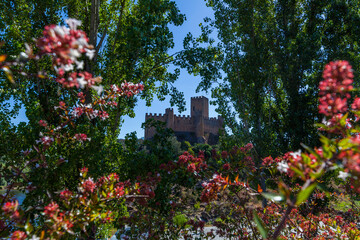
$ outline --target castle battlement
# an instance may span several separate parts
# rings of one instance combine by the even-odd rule
[[[173,116],[179,119],[190,119],[190,115],[175,115]]]
[[[193,143],[198,142],[208,142],[211,144],[216,144],[214,139],[218,139],[218,134],[219,130],[223,128],[223,121],[221,117],[213,117],[209,118],[209,101],[206,97],[203,96],[191,97],[191,115],[175,115],[172,107],[165,110],[165,114],[158,114],[146,113],[145,118],[148,119],[152,119],[161,121],[166,122],[166,127],[173,129],[176,135],[180,141],[186,140]],[[149,139],[153,137],[156,133],[154,128],[146,128],[145,131],[145,139]]]

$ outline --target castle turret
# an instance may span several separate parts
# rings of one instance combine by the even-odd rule
[[[191,117],[201,116],[202,117],[207,119],[208,117],[209,119],[209,102],[207,98],[202,96],[200,97],[192,97],[191,100]]]
[[[205,97],[192,97],[191,100],[191,117],[194,118],[195,128],[195,135],[199,142],[203,141],[201,140],[204,135],[204,119],[208,119],[209,115],[208,103],[208,99]]]
[[[174,113],[172,108],[168,108],[165,110],[166,120],[166,127],[169,128],[173,129],[174,127]]]

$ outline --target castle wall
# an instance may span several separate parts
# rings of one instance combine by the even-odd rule
[[[209,119],[204,119],[204,132],[208,133],[212,133],[213,134],[218,135],[218,132],[222,127],[223,122],[221,118],[207,118]]]
[[[193,119],[189,116],[184,116],[186,115],[180,116],[176,116],[175,114],[174,119],[173,130],[176,132],[194,132],[195,130],[194,123],[194,119]]]
[[[167,122],[166,121],[167,116],[166,115],[158,114],[153,114],[149,113],[151,114],[146,114],[145,119],[145,121],[149,119],[153,119],[157,121]],[[145,131],[145,139],[147,139],[151,138],[155,135],[156,131],[154,127],[150,127],[152,128],[146,128]]]
[[[165,114],[146,114],[145,120],[152,119],[159,121],[166,122],[166,127],[173,129],[174,132],[179,141],[188,141],[192,143],[198,142],[209,141],[210,144],[215,144],[218,140],[219,129],[221,129],[223,124],[223,120],[221,117],[215,118],[209,118],[209,100],[205,97],[192,97],[191,100],[191,116],[180,116],[174,115],[173,111],[174,110],[170,108],[166,109]],[[153,137],[156,133],[155,128],[145,128],[145,139],[149,139]]]

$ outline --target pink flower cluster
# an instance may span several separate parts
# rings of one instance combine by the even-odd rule
[[[72,64],[76,64],[80,65],[81,63],[77,62],[77,60],[83,53],[87,53],[90,58],[92,58],[94,51],[92,46],[88,44],[89,39],[87,37],[85,32],[81,30],[77,30],[77,26],[81,25],[80,21],[73,19],[68,19],[67,22],[70,28],[64,26],[60,26],[54,25],[46,26],[43,32],[43,37],[37,40],[37,46],[43,54],[48,54],[53,56],[54,65],[60,66],[65,69],[73,68]]]
[[[22,231],[18,230],[14,232],[11,237],[11,240],[25,240],[27,237],[26,233]]]
[[[54,138],[47,136],[43,136],[45,137],[41,137],[38,141],[37,139],[36,143],[40,143],[46,146],[49,146],[54,142]]]
[[[111,90],[116,93],[120,96],[125,96],[130,97],[137,94],[144,89],[144,85],[137,83],[139,84],[130,83],[132,82],[126,82],[122,83],[120,87],[113,85],[111,86]]]
[[[16,220],[18,219],[20,215],[18,209],[18,207],[19,205],[17,200],[13,201],[4,203],[6,204],[2,207],[2,209],[7,216],[11,218],[9,219]]]
[[[326,116],[331,117],[339,113],[345,113],[348,109],[347,101],[350,97],[349,91],[353,90],[352,82],[353,84],[353,77],[354,77],[352,68],[347,61],[337,61],[335,62],[331,62],[325,66],[323,74],[323,81],[321,81],[319,87],[320,91],[319,93],[320,97],[319,102],[319,113],[323,114]]]
[[[149,197],[149,198],[153,198],[155,197],[155,193],[154,191],[156,188],[157,184],[161,181],[161,177],[160,174],[156,173],[154,174],[150,172],[149,172],[145,178],[142,178],[138,177],[138,181],[136,191],[137,189],[137,194],[145,195]],[[140,199],[139,203],[144,205],[146,199]]]
[[[252,157],[250,156],[250,152],[253,147],[254,147],[252,143],[249,143],[242,147],[235,146],[229,151],[222,151],[219,155],[214,148],[211,153],[211,157],[214,159],[222,159],[228,161],[230,160],[234,167],[233,169],[235,172],[239,169],[235,166],[234,162],[240,163],[240,167],[244,167],[248,168],[248,170],[252,171],[256,171],[255,164]],[[232,167],[229,162],[225,162],[223,166],[223,170],[228,171]]]
[[[73,194],[70,190],[66,189],[67,190],[63,190],[60,194],[60,198],[67,201],[73,196]]]
[[[58,231],[61,229],[65,229],[67,232],[72,233],[71,229],[74,225],[72,221],[69,219],[70,215],[65,212],[61,211],[60,212],[59,205],[54,202],[50,202],[44,209],[44,213],[52,223],[52,229],[49,231]],[[62,235],[63,233],[59,234]]]
[[[201,170],[205,170],[207,167],[207,165],[204,160],[204,156],[203,153],[199,155],[201,156],[199,157],[195,157],[189,153],[188,152],[184,152],[179,158],[177,163],[182,167],[186,167],[188,172],[190,172],[192,173],[196,171],[196,172],[200,172]]]
[[[202,202],[209,202],[217,198],[217,195],[228,183],[225,178],[218,174],[215,174],[211,180],[202,184],[202,185],[204,188],[200,198]]]
[[[169,173],[175,170],[175,169],[184,168],[189,172],[192,173],[196,172],[198,173],[206,169],[207,169],[207,165],[204,159],[204,153],[200,151],[198,155],[198,157],[196,157],[192,155],[188,152],[187,151],[180,155],[178,161],[176,162],[169,161],[167,164],[161,164],[159,168],[168,172]]]
[[[252,143],[249,143],[244,146],[239,148],[238,146],[234,146],[229,152],[225,151],[222,151],[221,153],[221,157],[222,159],[226,159],[229,157],[234,157],[240,154],[240,153],[245,154],[249,153],[250,150],[254,147]],[[220,158],[219,157],[215,149],[213,149],[212,152],[212,158],[216,159]]]
[[[295,177],[295,176],[299,177],[304,180],[309,179],[313,173],[316,173],[321,166],[319,163],[320,160],[316,157],[318,156],[323,157],[323,152],[322,148],[314,148],[314,154],[310,153],[301,153],[300,151],[296,152],[289,152],[285,153],[282,157],[279,157],[274,160],[270,157],[268,157],[263,160],[263,164],[270,164],[275,163],[277,164],[277,168],[280,172],[285,173],[290,177]],[[295,168],[298,171],[294,171]],[[301,175],[298,174],[301,173]]]
[[[75,139],[82,143],[82,142],[86,141],[90,141],[91,139],[86,136],[88,135],[81,133],[77,134],[75,134],[74,139]]]
[[[96,90],[100,95],[102,91],[102,86],[95,86],[96,83],[101,83],[102,79],[101,77],[93,77],[91,73],[86,72],[73,72],[68,74],[67,75],[63,69],[58,69],[58,74],[56,80],[59,83],[65,88],[77,87],[78,88],[83,88],[86,86],[91,87]]]
[[[88,193],[92,193],[96,187],[96,185],[92,178],[90,178],[86,179],[86,180],[82,182],[81,188],[83,192]]]
[[[55,80],[65,88],[70,88],[75,87],[79,88],[90,87],[97,91],[100,95],[104,87],[100,86],[95,86],[96,83],[100,83],[102,81],[101,77],[94,77],[86,71],[77,73],[74,69],[84,69],[84,61],[79,60],[82,56],[85,53],[88,58],[92,59],[95,53],[92,45],[89,45],[89,40],[87,37],[85,32],[76,28],[82,23],[74,19],[67,19],[66,21],[70,28],[63,26],[58,26],[54,25],[46,26],[43,32],[43,37],[39,38],[36,43],[40,51],[38,55],[34,58],[38,58],[44,55],[50,55],[52,58],[54,67],[57,73]],[[29,49],[26,54],[30,57],[33,58],[31,49]]]
[[[275,163],[277,158],[275,160],[270,156],[267,157],[262,160],[262,165],[265,166],[269,166]]]
[[[46,215],[51,218],[58,213],[59,209],[59,205],[57,203],[53,202],[51,202],[51,203],[47,205],[44,209],[44,211],[45,215]]]

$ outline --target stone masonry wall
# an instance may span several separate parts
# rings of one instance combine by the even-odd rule
[[[180,116],[174,115],[173,111],[174,110],[170,108],[166,109],[165,114],[146,114],[145,120],[152,119],[164,122],[166,122],[166,127],[174,130],[175,135],[179,135],[178,138],[182,141],[187,138],[190,142],[194,142],[194,139],[197,139],[199,143],[204,139],[210,135],[217,136],[219,131],[222,127],[223,123],[223,119],[221,117],[215,118],[209,118],[209,100],[205,97],[192,97],[191,100],[191,116]],[[156,133],[154,128],[145,128],[145,139],[151,139]]]

